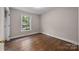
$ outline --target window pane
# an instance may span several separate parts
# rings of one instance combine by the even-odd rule
[[[23,31],[30,30],[30,17],[24,16],[22,18],[22,29]]]

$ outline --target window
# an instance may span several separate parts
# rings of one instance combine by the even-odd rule
[[[29,16],[22,16],[21,21],[21,31],[30,31],[31,27],[30,25],[30,21],[31,21]]]

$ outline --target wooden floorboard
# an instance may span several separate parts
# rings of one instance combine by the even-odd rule
[[[5,51],[77,51],[78,50],[78,46],[74,44],[61,40],[47,35],[39,33],[39,34],[32,35],[25,37],[19,38],[13,39],[15,40],[12,39],[11,41],[7,42],[5,42]]]

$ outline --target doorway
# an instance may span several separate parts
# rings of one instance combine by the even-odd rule
[[[7,6],[5,9],[5,40],[9,41],[10,39],[10,10]]]

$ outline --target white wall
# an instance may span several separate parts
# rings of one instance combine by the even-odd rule
[[[0,40],[4,40],[4,8],[1,8],[0,6]]]
[[[79,7],[78,9],[78,46],[79,44]]]
[[[42,33],[47,34],[51,36],[59,38],[64,40],[67,41],[77,44],[78,38],[78,18],[77,20],[78,16],[77,13],[78,15],[78,9],[76,8],[53,8],[53,10],[51,10],[51,11],[47,13],[42,15],[41,18],[41,29]]]
[[[1,41],[5,40],[4,29],[4,8],[1,8],[0,6],[0,41]],[[4,50],[4,43],[0,43],[0,51],[3,50]]]
[[[39,16],[34,14],[29,13],[18,10],[14,9],[10,9],[11,17],[11,32],[10,37],[14,37],[23,36],[36,33],[39,33],[40,29],[39,31]],[[32,30],[31,31],[21,32],[21,14],[23,16],[24,15],[31,16],[32,17],[31,22],[31,26]]]

